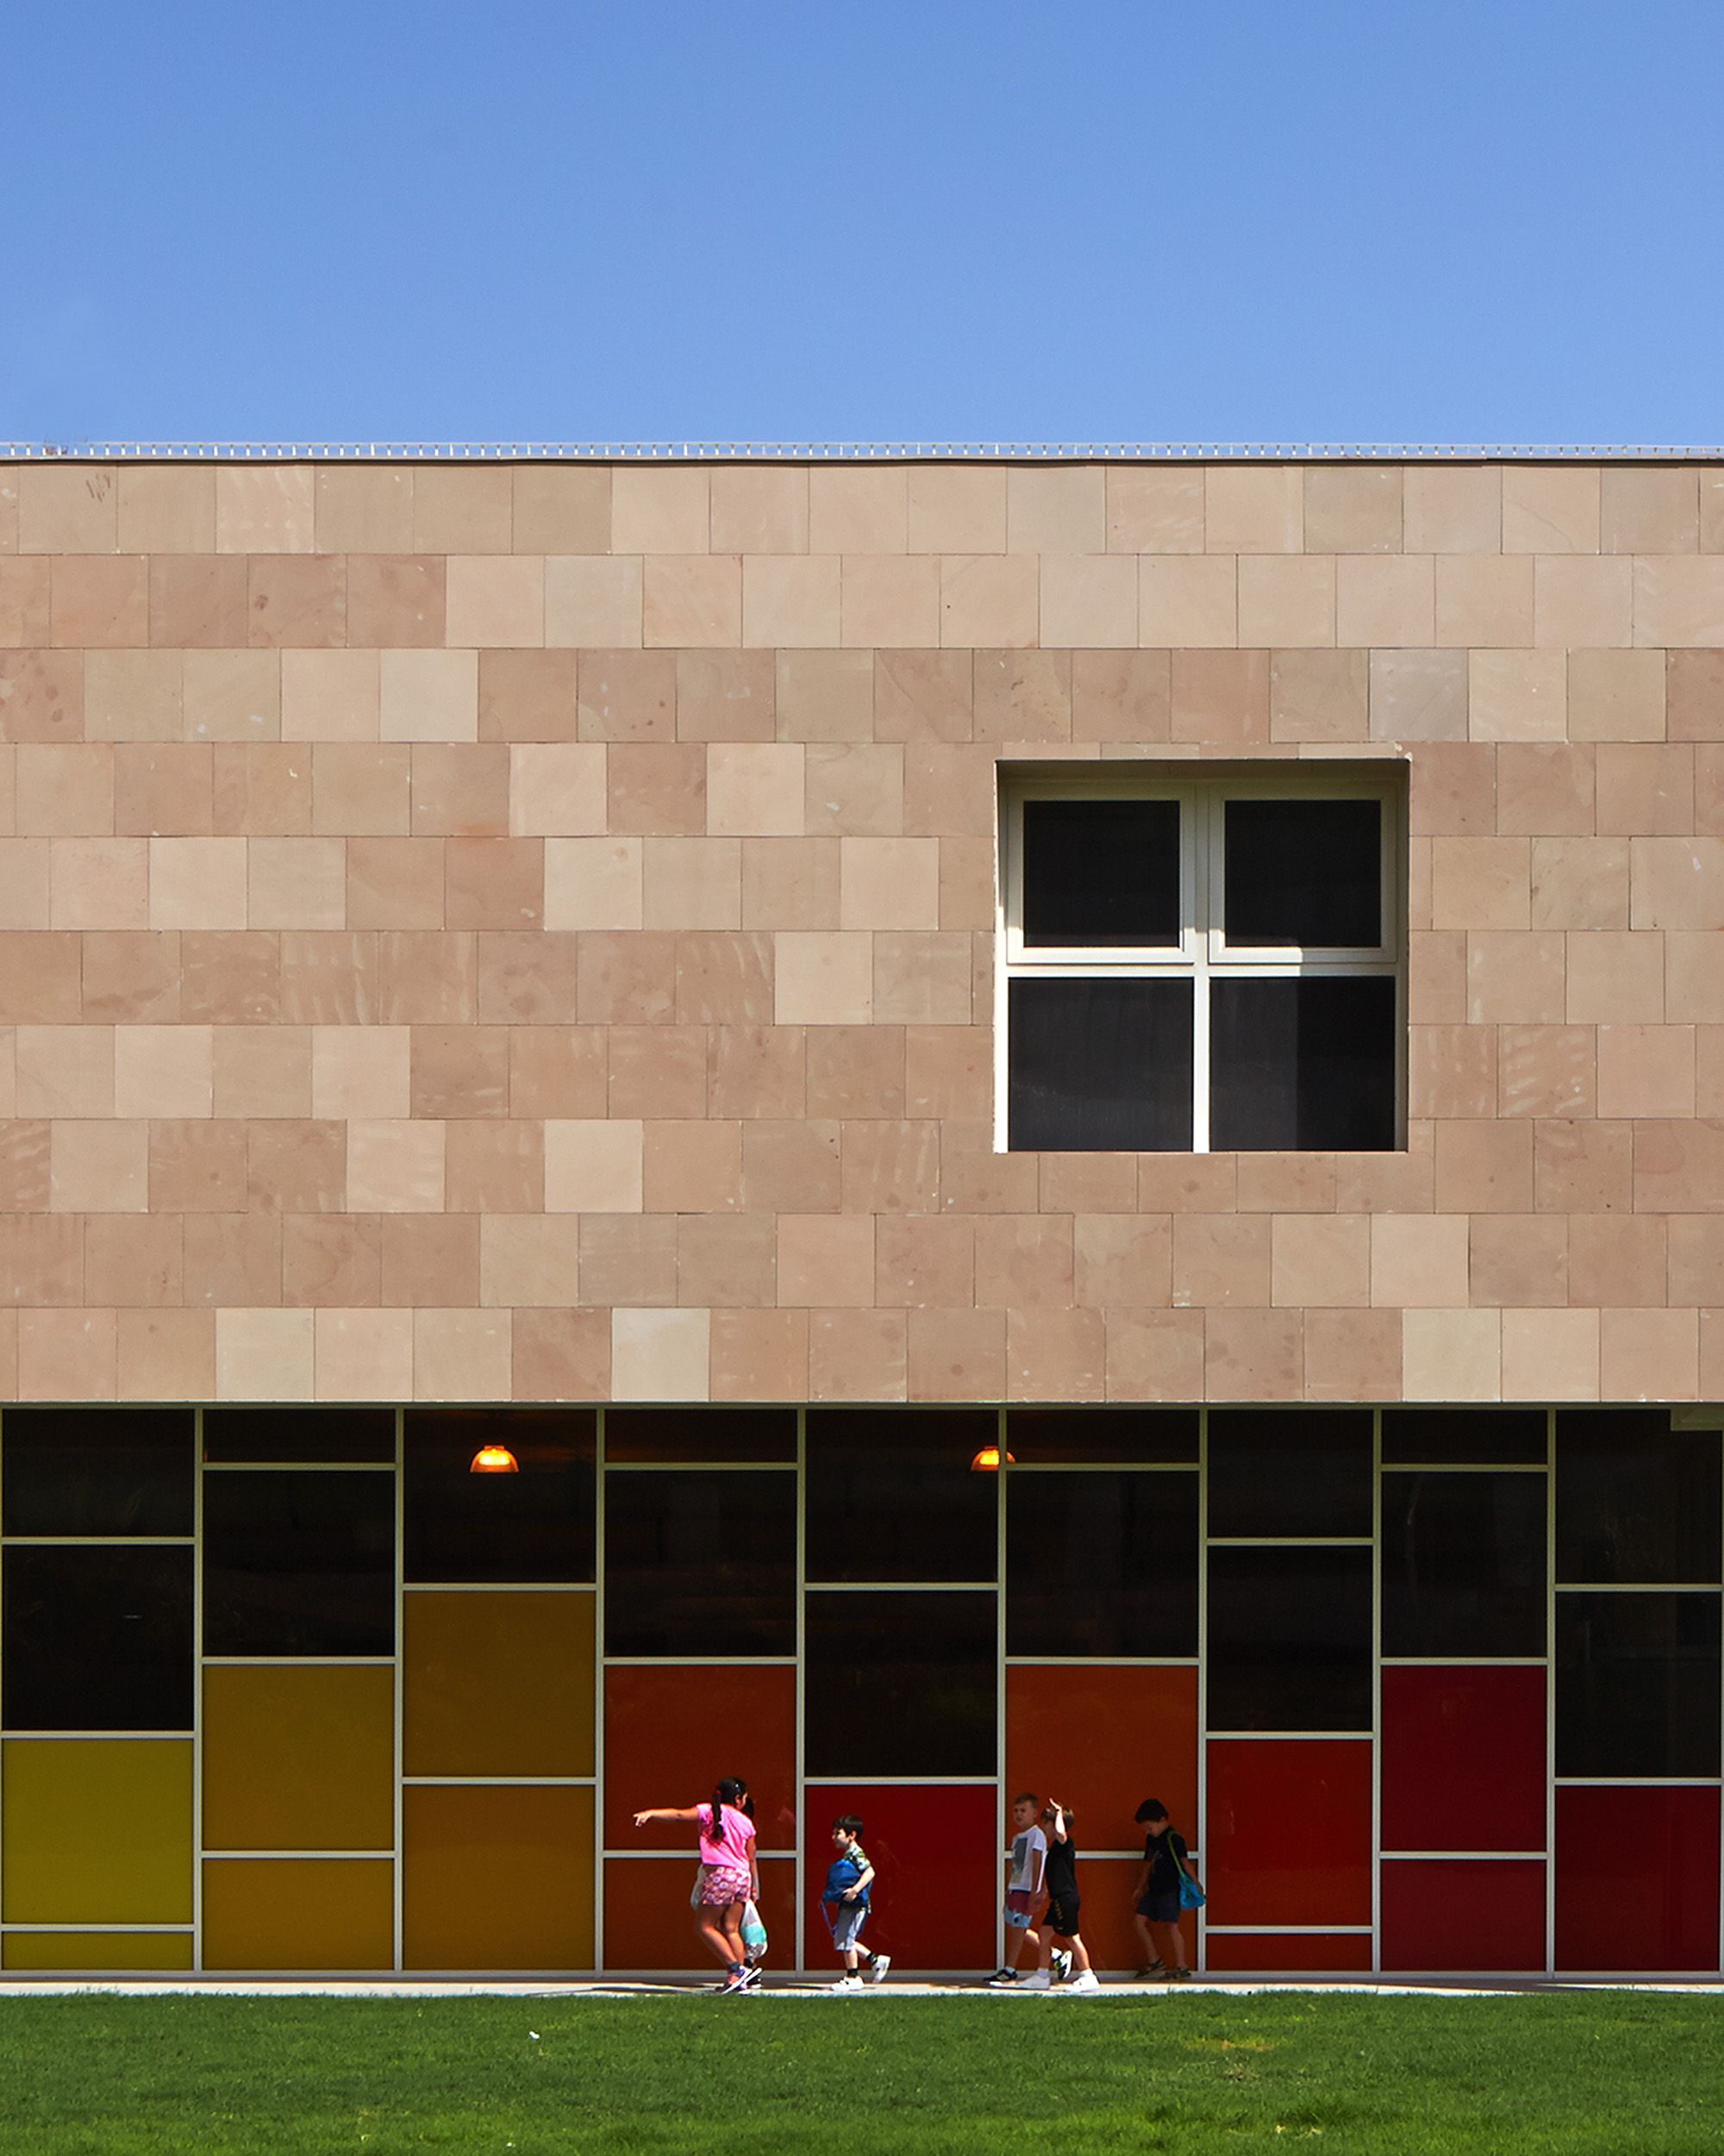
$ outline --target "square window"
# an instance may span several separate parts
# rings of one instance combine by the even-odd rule
[[[1284,765],[1121,767],[1055,772],[1044,766],[1009,778],[1003,799],[1002,1141],[1008,1150],[1140,1151],[1392,1150],[1403,1141],[1403,772],[1327,762],[1317,768]]]

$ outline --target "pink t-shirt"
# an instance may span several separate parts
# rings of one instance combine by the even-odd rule
[[[746,1871],[749,1868],[755,1833],[754,1823],[746,1814],[727,1804],[721,1808],[721,1837],[716,1843],[707,1838],[706,1829],[712,1818],[711,1805],[703,1803],[696,1808],[699,1832],[696,1854],[703,1864]]]

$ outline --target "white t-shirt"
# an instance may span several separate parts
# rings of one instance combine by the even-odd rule
[[[1046,1835],[1038,1825],[1015,1833],[1011,1848],[1011,1867],[1008,1890],[1034,1892],[1040,1885],[1047,1846]]]

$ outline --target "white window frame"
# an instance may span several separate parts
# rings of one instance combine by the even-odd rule
[[[995,1054],[996,1151],[1009,1151],[1009,983],[1015,978],[1106,977],[1183,979],[1193,982],[1192,1153],[1209,1153],[1210,1105],[1209,983],[1215,978],[1308,977],[1390,978],[1396,983],[1395,1072],[1396,1150],[1406,1147],[1406,980],[1407,854],[1404,765],[1318,761],[1199,765],[1134,759],[1128,763],[1002,770],[1000,796],[1000,874],[997,881]],[[1351,949],[1229,946],[1223,928],[1225,802],[1296,799],[1377,799],[1381,804],[1381,923],[1378,944]],[[1180,807],[1181,934],[1177,947],[1033,947],[1023,944],[1022,811],[1027,800],[1174,800]]]

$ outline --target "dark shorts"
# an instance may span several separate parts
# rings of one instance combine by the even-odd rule
[[[1177,1884],[1171,1889],[1147,1892],[1137,1903],[1137,1913],[1150,1922],[1177,1925],[1182,1915]]]
[[[1045,1926],[1057,1935],[1069,1938],[1078,1935],[1080,1903],[1080,1897],[1076,1892],[1065,1895],[1057,1894],[1051,1898],[1045,1920]]]

